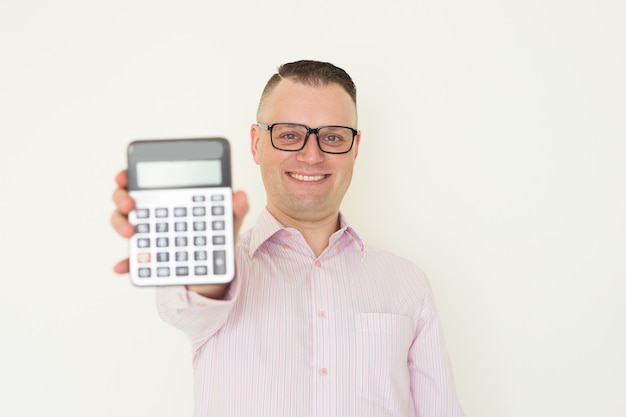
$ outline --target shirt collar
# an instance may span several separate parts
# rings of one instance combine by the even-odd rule
[[[249,256],[252,258],[258,249],[267,241],[275,235],[279,233],[283,233],[287,235],[294,233],[292,229],[284,227],[265,207],[251,232],[249,251]],[[354,228],[349,225],[344,215],[340,213],[339,218],[340,229],[332,234],[328,245],[332,245],[344,236],[354,241],[358,246],[361,252],[363,258],[365,254],[365,244]]]

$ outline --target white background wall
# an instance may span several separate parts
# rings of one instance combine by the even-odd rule
[[[253,208],[245,226],[251,226],[265,202],[258,170],[249,153],[248,132],[263,85],[279,64],[302,58],[328,60],[348,70],[359,87],[360,127],[364,134],[352,188],[344,202],[344,212],[371,244],[389,249],[416,262],[429,274],[443,321],[459,394],[469,417],[625,416],[625,410],[626,172],[626,8],[623,0],[428,1],[246,1],[242,2],[117,0],[104,2],[0,0],[0,276],[0,416],[191,416],[191,360],[186,338],[157,319],[152,289],[138,289],[110,270],[127,253],[126,243],[109,228],[115,174],[125,166],[125,147],[131,139],[223,135],[233,142],[235,188],[247,190]]]

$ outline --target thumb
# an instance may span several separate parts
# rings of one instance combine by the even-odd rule
[[[234,225],[234,229],[235,238],[237,238],[240,232],[241,227],[244,219],[249,210],[249,205],[246,193],[243,191],[237,191],[233,193],[233,205]]]

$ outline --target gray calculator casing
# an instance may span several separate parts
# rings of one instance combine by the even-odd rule
[[[202,138],[196,139],[142,140],[132,141],[128,147],[128,190],[135,203],[135,209],[129,213],[129,222],[135,226],[135,233],[129,240],[129,275],[132,283],[138,286],[225,284],[233,280],[235,271],[234,252],[234,223],[233,219],[230,150],[228,141],[223,138]],[[177,166],[174,177],[185,177],[187,166],[201,166],[206,163],[213,167],[211,176],[218,180],[190,182],[186,179],[176,180],[176,184],[160,184],[168,181],[167,171],[158,181],[141,181],[149,174],[144,174],[140,168],[148,166],[161,167],[163,163]]]

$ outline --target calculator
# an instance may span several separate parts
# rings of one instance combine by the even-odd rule
[[[135,234],[130,238],[129,259],[129,273],[131,282],[138,286],[195,285],[229,283],[234,277],[234,235],[230,156],[229,142],[223,138],[201,138],[197,139],[137,140],[128,144],[128,192],[135,201],[135,209],[128,214],[129,221],[135,228]]]

